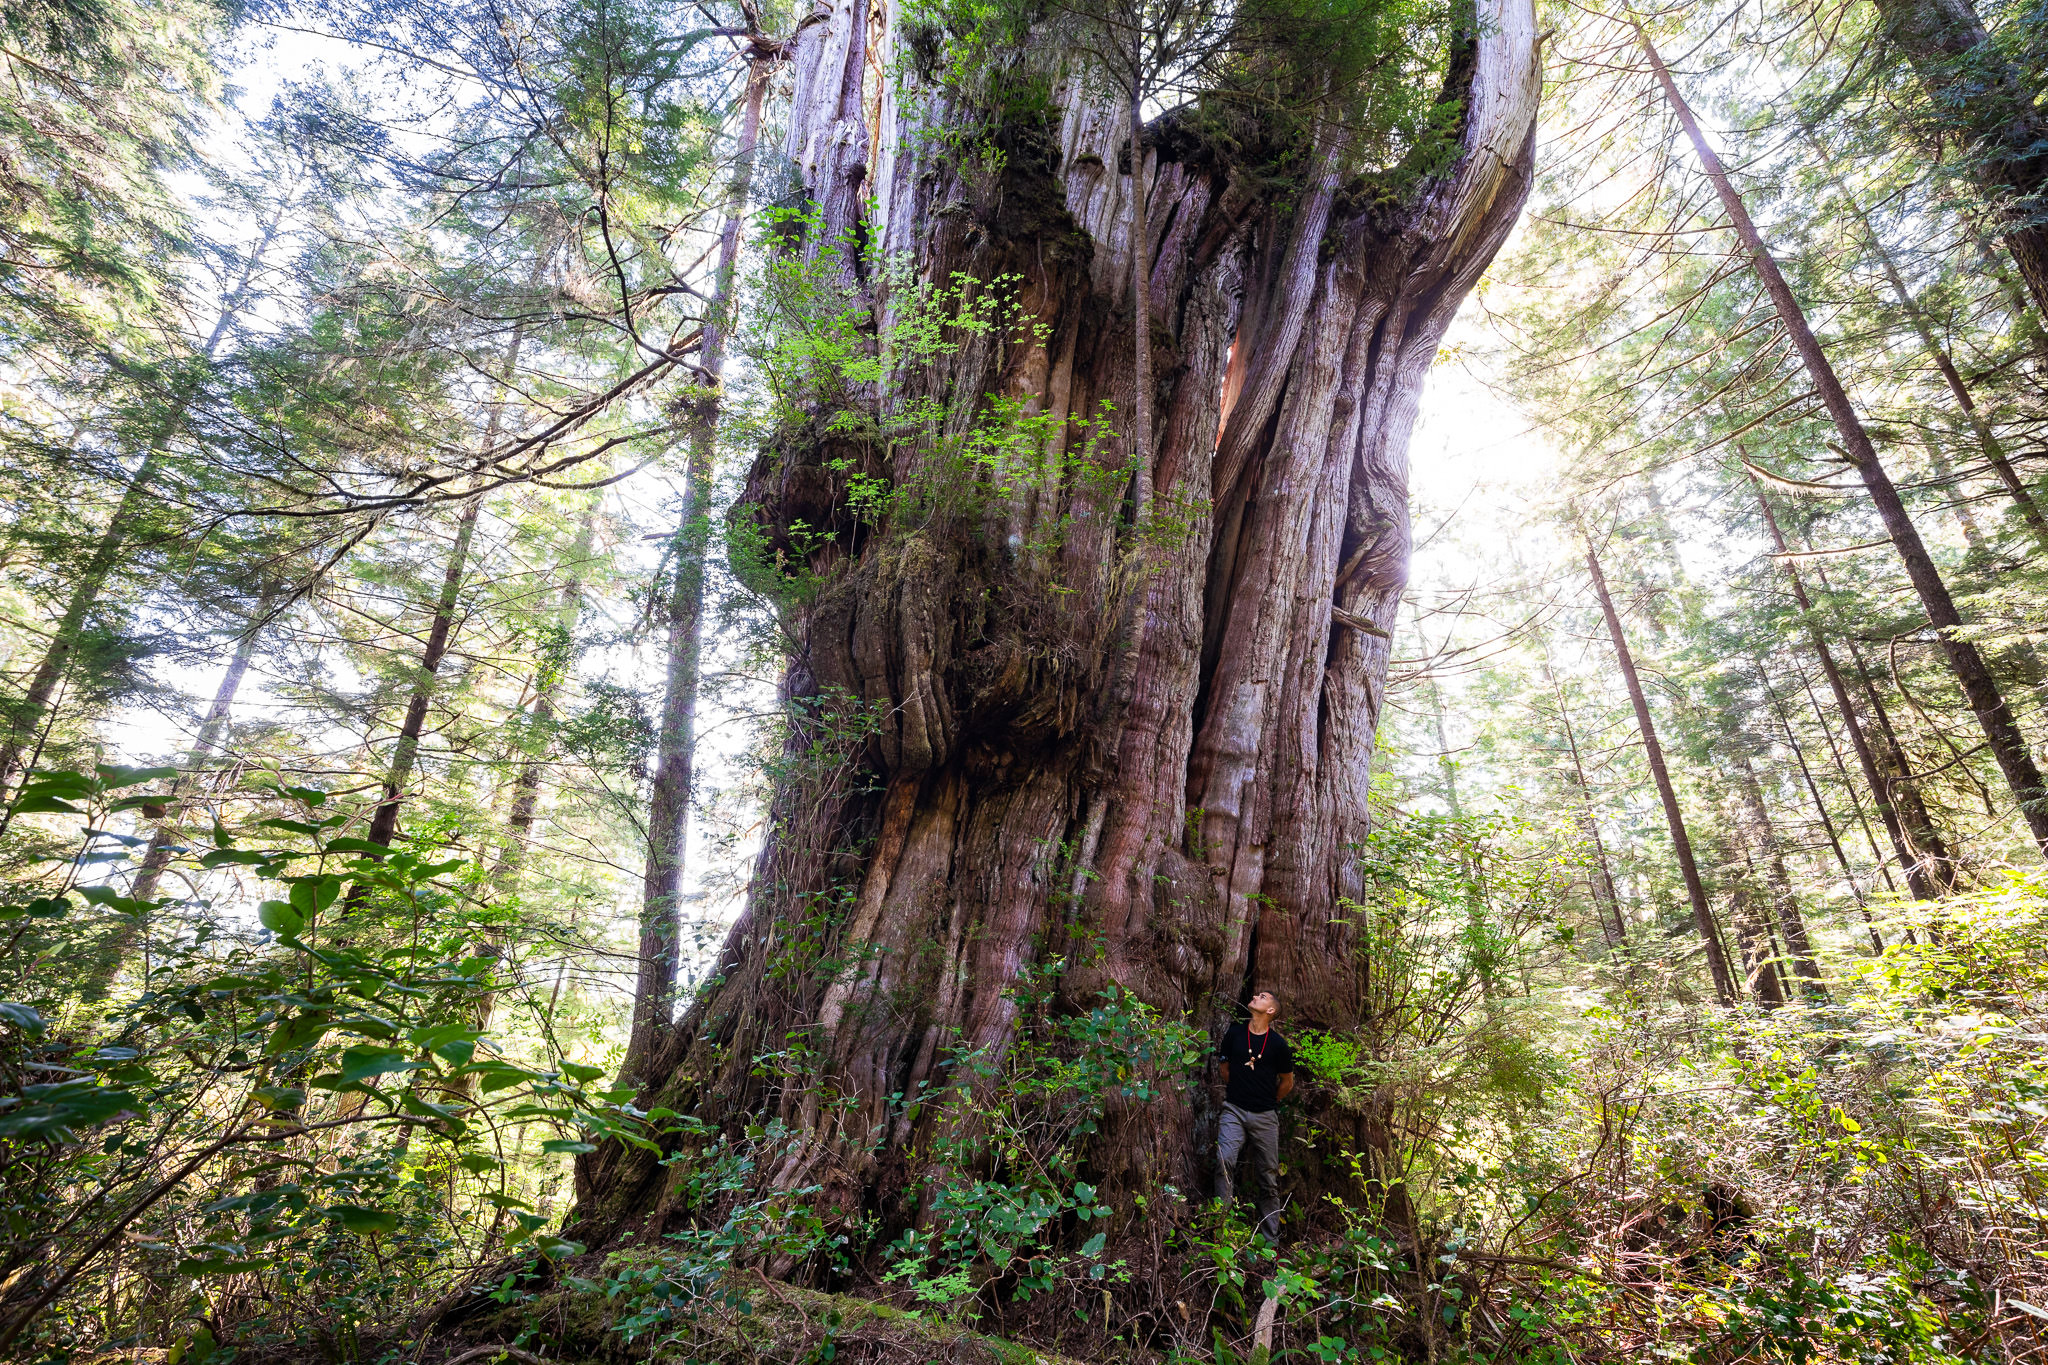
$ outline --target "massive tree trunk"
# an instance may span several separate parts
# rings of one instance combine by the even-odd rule
[[[1011,276],[1026,325],[981,337],[947,360],[930,391],[1015,398],[1053,424],[1039,464],[961,513],[873,527],[848,514],[843,460],[903,487],[934,471],[820,437],[762,453],[747,498],[781,562],[806,562],[822,586],[789,616],[797,647],[784,683],[797,723],[753,893],[706,989],[646,1059],[647,1099],[732,1129],[778,1117],[795,1136],[772,1182],[787,1190],[818,1185],[827,1222],[877,1210],[892,1229],[917,1217],[908,1144],[940,1109],[890,1102],[949,1084],[953,1048],[1001,1047],[1011,1038],[1020,970],[1067,958],[1058,990],[1071,1007],[1115,983],[1158,1008],[1218,1027],[1253,980],[1280,993],[1294,1024],[1342,1027],[1356,1021],[1368,967],[1343,899],[1363,891],[1356,850],[1369,830],[1368,769],[1408,550],[1406,448],[1422,382],[1447,323],[1512,226],[1529,186],[1538,77],[1533,16],[1526,0],[1487,0],[1456,48],[1447,94],[1463,102],[1459,155],[1396,200],[1324,163],[1283,196],[1183,123],[1148,128],[1141,161],[1120,171],[1129,109],[1056,74],[1050,104],[965,108],[918,75],[922,35],[899,34],[895,11],[844,0],[796,39],[789,147],[821,228],[804,248],[830,254],[854,239],[931,282]],[[1160,1185],[1199,1188],[1203,1139],[1193,1081],[1134,1113],[1112,1111],[1093,1145],[1104,1191],[1144,1188],[1161,1217]],[[1131,551],[1125,430],[1105,449],[1068,422],[1134,412],[1133,259],[1147,270],[1156,366],[1150,500],[1174,511],[1141,556]],[[602,1245],[677,1208],[654,1155],[612,1144],[581,1161],[572,1237]],[[893,278],[851,251],[831,265],[877,317],[887,317]],[[1132,171],[1150,183],[1147,241],[1127,235]],[[980,127],[1000,157],[970,157],[932,126]],[[1116,687],[1128,640],[1141,641],[1128,689]],[[791,536],[797,523],[835,533],[822,545]],[[1143,627],[1123,631],[1132,592]]]
[[[2038,309],[2048,317],[2048,117],[2043,116],[2039,88],[1996,47],[1970,0],[1876,0],[1887,40],[1908,60],[1944,123],[1939,131],[1957,133],[1970,154],[1970,173],[1991,204],[2001,232]]]

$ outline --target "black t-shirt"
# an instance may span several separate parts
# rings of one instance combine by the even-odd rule
[[[1217,1057],[1230,1066],[1226,1092],[1227,1101],[1243,1110],[1261,1113],[1278,1108],[1278,1078],[1293,1071],[1292,1049],[1277,1029],[1269,1028],[1264,1034],[1253,1034],[1247,1023],[1236,1023],[1227,1030],[1217,1049]]]

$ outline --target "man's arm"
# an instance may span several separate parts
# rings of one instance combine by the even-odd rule
[[[1294,1084],[1294,1073],[1290,1070],[1279,1075],[1277,1079],[1276,1098],[1280,1100],[1285,1100],[1291,1092]]]
[[[1230,1063],[1226,1060],[1218,1062],[1219,1074],[1222,1083],[1227,1086],[1229,1082],[1230,1070]]]

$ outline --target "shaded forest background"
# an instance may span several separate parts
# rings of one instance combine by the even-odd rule
[[[27,1360],[1002,1359],[1012,1347],[1130,1360],[2040,1360],[2048,1357],[2048,798],[2040,773],[2048,738],[2048,12],[2024,0],[1539,6],[1543,88],[1527,209],[1437,353],[1409,454],[1413,558],[1393,566],[1390,623],[1335,609],[1385,670],[1365,835],[1337,909],[1365,983],[1343,1012],[1291,1002],[1302,1094],[1288,1122],[1288,1230],[1277,1247],[1201,1197],[1202,1170],[1134,1184],[1148,1114],[1202,1114],[1206,1051],[1251,981],[1172,1001],[1118,976],[1082,932],[1103,817],[1048,853],[1060,939],[1015,974],[1000,1042],[933,1036],[948,1082],[879,1098],[902,1153],[849,1202],[800,1157],[819,1104],[737,1113],[671,1100],[710,993],[739,972],[725,935],[746,904],[795,904],[759,992],[855,980],[873,964],[835,936],[857,896],[825,873],[790,890],[789,834],[816,808],[880,793],[907,704],[799,684],[817,605],[902,529],[998,516],[1049,445],[1041,414],[940,385],[843,403],[1031,332],[1026,277],[925,279],[847,242],[789,154],[794,64],[829,12],[743,4],[220,6],[195,0],[7,0],[0,35],[10,97],[0,117],[0,820],[0,1355]],[[1519,9],[1349,0],[1328,5],[877,9],[867,91],[975,92],[1003,113],[934,150],[1012,194],[1058,122],[1028,60],[1055,20],[1076,52],[1132,14],[1183,46],[1126,88],[1142,160],[1235,156],[1279,215],[1314,197],[1319,104],[1291,103],[1300,32],[1342,34],[1349,213],[1386,216],[1451,177],[1473,51]],[[1194,519],[1110,401],[1074,417],[1056,478],[1100,494],[1120,541],[1110,621]],[[715,1066],[830,1108],[821,1038],[770,1013],[774,1037]],[[818,488],[767,516],[763,451],[822,449]],[[1139,646],[1113,634],[1093,686],[1121,706]],[[945,450],[918,479],[845,450]],[[1264,146],[1219,117],[1217,91],[1259,106]],[[1159,172],[1150,213],[1169,223],[1194,179]],[[1177,857],[1207,864],[1202,809],[1189,806]],[[1185,362],[1155,327],[1139,368]],[[1256,19],[1295,36],[1224,41]]]

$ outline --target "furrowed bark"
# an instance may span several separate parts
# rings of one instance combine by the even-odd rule
[[[1280,993],[1295,1024],[1346,1027],[1364,999],[1358,933],[1342,902],[1364,890],[1355,851],[1369,830],[1368,767],[1407,557],[1406,446],[1421,381],[1453,312],[1506,235],[1528,190],[1537,81],[1533,15],[1524,0],[1489,0],[1451,75],[1464,109],[1458,156],[1393,207],[1348,198],[1334,161],[1280,203],[1222,149],[1170,120],[1142,139],[1132,177],[1118,172],[1131,111],[1057,79],[1047,117],[965,108],[919,66],[891,16],[872,29],[867,5],[844,0],[797,40],[788,150],[825,230],[807,244],[880,319],[890,316],[889,282],[836,250],[847,234],[929,282],[1010,277],[1023,324],[936,362],[917,393],[997,395],[1047,418],[1050,435],[1015,476],[914,524],[867,526],[847,511],[842,460],[900,487],[941,475],[915,448],[879,452],[814,434],[760,454],[745,499],[772,548],[821,576],[822,590],[790,609],[797,649],[783,687],[798,717],[754,889],[705,990],[645,1061],[646,1099],[732,1129],[779,1118],[796,1137],[765,1182],[809,1197],[831,1226],[853,1227],[873,1208],[891,1233],[919,1218],[912,1154],[942,1106],[894,1103],[972,1081],[953,1072],[954,1048],[1002,1048],[1012,1035],[1020,970],[1065,958],[1060,1007],[1084,1007],[1112,983],[1163,1010],[1219,1025],[1252,977]],[[1104,1191],[1200,1188],[1204,1096],[1189,1090],[1108,1115],[1093,1144]],[[580,1161],[572,1236],[597,1247],[685,1216],[654,1156],[613,1144]],[[1157,358],[1148,505],[1175,509],[1170,534],[1155,514],[1140,576],[1128,573],[1127,483],[1074,421],[1139,410],[1139,337],[1149,322]],[[984,128],[1001,160],[975,161],[925,128]],[[868,99],[869,41],[895,77]],[[1123,196],[1148,177],[1152,209],[1139,221]],[[1356,1131],[1355,1150],[1385,1149],[1389,1134]],[[828,531],[824,545],[790,539],[795,523]],[[809,1053],[800,1071],[784,1060],[795,1037]],[[1347,1180],[1311,1167],[1298,1180]]]
[[[716,267],[713,295],[699,351],[706,392],[692,421],[683,502],[673,546],[676,564],[667,605],[668,637],[667,675],[648,810],[647,856],[644,868],[638,970],[629,1040],[621,1076],[640,1076],[651,1053],[674,1019],[681,928],[680,901],[688,838],[689,805],[694,766],[695,722],[700,690],[705,568],[710,535],[710,503],[721,383],[731,322],[742,224],[749,198],[763,102],[773,63],[761,56],[750,63]]]
[[[1956,633],[1964,624],[1951,595],[1822,346],[1812,332],[1804,312],[1753,223],[1745,206],[1648,36],[1638,29],[1641,47],[1752,262],[1809,377],[1840,434],[1848,457],[1864,484],[1937,635],[1946,660],[1982,730],[2038,850],[2048,857],[2048,787],[1996,682],[1976,646]]]
[[[1681,809],[1620,617],[1611,597],[1600,562],[1589,540],[1586,549],[1587,567],[1632,704],[1646,756],[1660,799],[1696,926],[1702,938],[1717,997],[1723,1005],[1734,1005],[1738,998],[1734,978],[1723,948]]]

